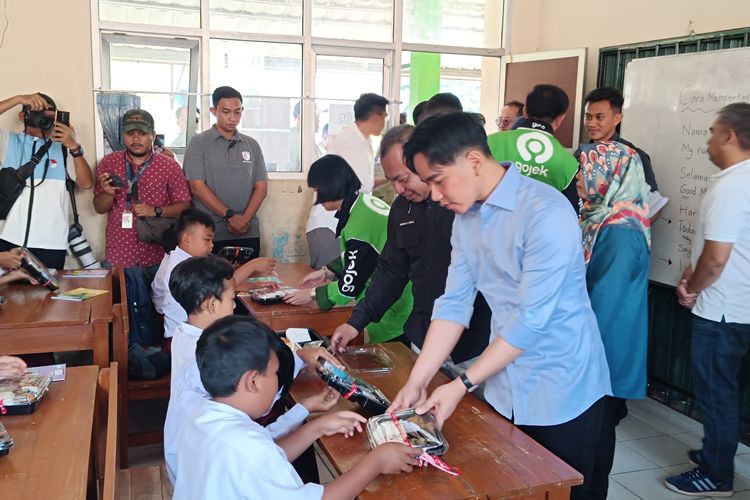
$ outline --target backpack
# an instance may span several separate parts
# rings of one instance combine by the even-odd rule
[[[142,346],[157,345],[161,343],[164,331],[162,319],[155,309],[151,297],[151,284],[159,267],[155,265],[147,268],[137,267],[132,267],[124,269],[130,330],[129,337],[129,345],[138,344]]]

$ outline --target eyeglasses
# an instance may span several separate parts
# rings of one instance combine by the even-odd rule
[[[503,117],[498,117],[495,121],[496,125],[499,126],[502,124],[507,124],[511,123],[512,119],[511,118]]]

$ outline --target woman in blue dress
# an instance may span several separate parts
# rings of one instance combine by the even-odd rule
[[[646,395],[646,369],[648,336],[647,303],[650,233],[647,200],[648,189],[639,156],[633,149],[619,142],[600,142],[581,146],[580,162],[581,168],[577,176],[577,191],[582,200],[580,223],[583,235],[584,257],[587,264],[587,286],[592,307],[597,319],[609,366],[613,397],[606,399],[604,424],[614,433],[615,427],[627,414],[626,399],[643,399]],[[599,450],[595,474],[609,474],[614,456],[614,447]]]

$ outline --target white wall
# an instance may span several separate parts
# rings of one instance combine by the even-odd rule
[[[720,0],[715,2],[697,0],[513,0],[510,51],[515,54],[587,47],[588,51],[585,85],[585,91],[595,88],[599,51],[602,47],[643,42],[660,39],[687,36],[691,30],[697,34],[745,27],[750,26],[750,2],[746,0]]]

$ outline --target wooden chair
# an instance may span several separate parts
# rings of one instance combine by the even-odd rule
[[[173,490],[164,465],[119,470],[118,435],[118,366],[116,362],[100,371],[97,390],[96,435],[95,446],[96,474],[99,500],[168,500],[172,498]]]
[[[159,379],[153,380],[128,380],[128,348],[129,322],[126,299],[125,302],[113,305],[113,359],[118,362],[118,369],[120,397],[120,458],[123,468],[128,466],[128,447],[159,443],[163,441],[163,430],[128,434],[128,402],[136,400],[168,399],[170,390],[170,378],[169,374]],[[124,275],[121,280],[123,290],[120,296],[127,297],[124,293]]]

